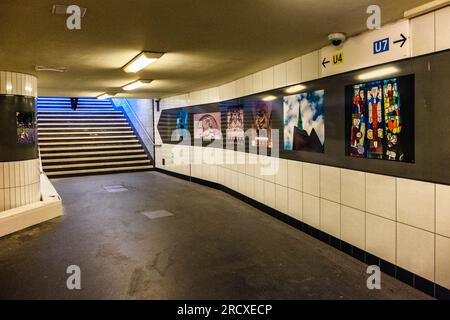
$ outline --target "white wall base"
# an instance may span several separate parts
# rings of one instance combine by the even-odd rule
[[[62,202],[60,197],[49,180],[45,175],[41,174],[41,201],[24,206],[5,211],[0,213],[0,237],[19,231],[63,215]]]

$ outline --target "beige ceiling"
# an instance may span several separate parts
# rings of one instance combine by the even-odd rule
[[[132,93],[133,97],[163,97],[197,90],[225,83],[303,54],[327,44],[327,34],[339,31],[354,34],[364,31],[367,16],[365,12],[368,5],[379,4],[382,9],[382,18],[385,23],[401,18],[404,11],[430,1],[423,0],[162,0],[0,0],[0,69],[29,73],[39,76],[39,95],[95,96],[106,91],[113,91],[138,78],[155,80],[147,87]],[[82,20],[82,31],[69,31],[66,27],[65,16],[55,16],[51,14],[52,4],[76,4],[88,8],[86,16]],[[120,69],[141,50],[167,52],[160,60],[137,75],[127,74]],[[67,73],[35,73],[34,65],[69,68]]]

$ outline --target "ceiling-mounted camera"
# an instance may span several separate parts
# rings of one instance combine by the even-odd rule
[[[329,35],[328,38],[331,42],[333,46],[340,46],[344,41],[345,43],[346,38],[346,34],[344,33],[333,33]]]

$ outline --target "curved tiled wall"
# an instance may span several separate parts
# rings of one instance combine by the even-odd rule
[[[34,159],[32,160],[10,162],[6,162],[0,163],[0,212],[40,201],[40,184],[39,159]]]
[[[15,95],[33,97],[37,97],[37,78],[31,75],[13,72],[5,71],[0,71],[0,95]]]
[[[17,145],[16,134],[15,112],[20,111],[35,112],[35,103],[34,99],[37,95],[37,78],[31,75],[6,71],[0,71],[0,112],[2,127],[0,130],[1,135],[0,139],[0,212],[23,206],[40,201],[40,174],[39,161],[37,151],[37,143],[32,145]]]

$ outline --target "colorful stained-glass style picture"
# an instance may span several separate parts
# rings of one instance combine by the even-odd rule
[[[179,113],[178,111],[176,122],[176,129],[184,129],[188,130],[188,113],[184,111],[180,111]]]
[[[240,107],[232,107],[228,108],[227,113],[227,129],[226,138],[228,143],[239,144],[245,144],[244,119],[244,109],[241,105]]]
[[[393,79],[389,80],[385,80],[383,85],[384,103],[385,125],[385,132],[387,143],[385,158],[391,160],[403,161],[405,155],[399,143],[399,138],[402,131],[402,120],[400,106],[400,96],[398,90],[398,84],[397,79]]]
[[[354,157],[365,157],[366,150],[365,146],[366,128],[365,112],[366,106],[366,95],[365,84],[355,85],[353,88],[352,116],[352,121],[350,149],[350,155]]]
[[[405,118],[405,113],[401,105],[401,96],[399,88],[399,79],[397,78],[371,82],[364,84],[358,84],[351,87],[351,91],[352,95],[350,112],[347,112],[349,133],[349,143],[348,154],[353,157],[367,158],[372,159],[381,159],[395,161],[413,161],[413,129],[412,123],[413,101],[414,95],[413,78],[406,76],[403,80],[405,93],[410,95],[409,101],[410,107]],[[350,105],[349,98],[347,96],[347,104]],[[408,124],[405,131],[405,123],[410,123]]]
[[[16,116],[17,138],[17,143],[26,145],[27,144],[35,144],[37,140],[37,134],[35,112],[16,112]]]
[[[283,105],[284,115],[284,149],[290,151],[305,151],[323,153],[325,145],[325,124],[324,101],[324,90],[319,90],[285,97]]]
[[[201,139],[205,141],[218,140],[222,140],[221,123],[221,115],[220,111],[215,113],[195,114],[194,117],[194,139]]]
[[[264,102],[260,101],[255,105],[253,107],[253,119],[252,130],[253,128],[252,145],[253,147],[272,148],[272,106],[270,102]]]
[[[367,136],[368,144],[367,157],[374,159],[383,159],[383,150],[384,128],[384,124],[382,104],[382,87],[381,82],[373,82],[368,84],[367,97],[368,114],[367,119]]]

